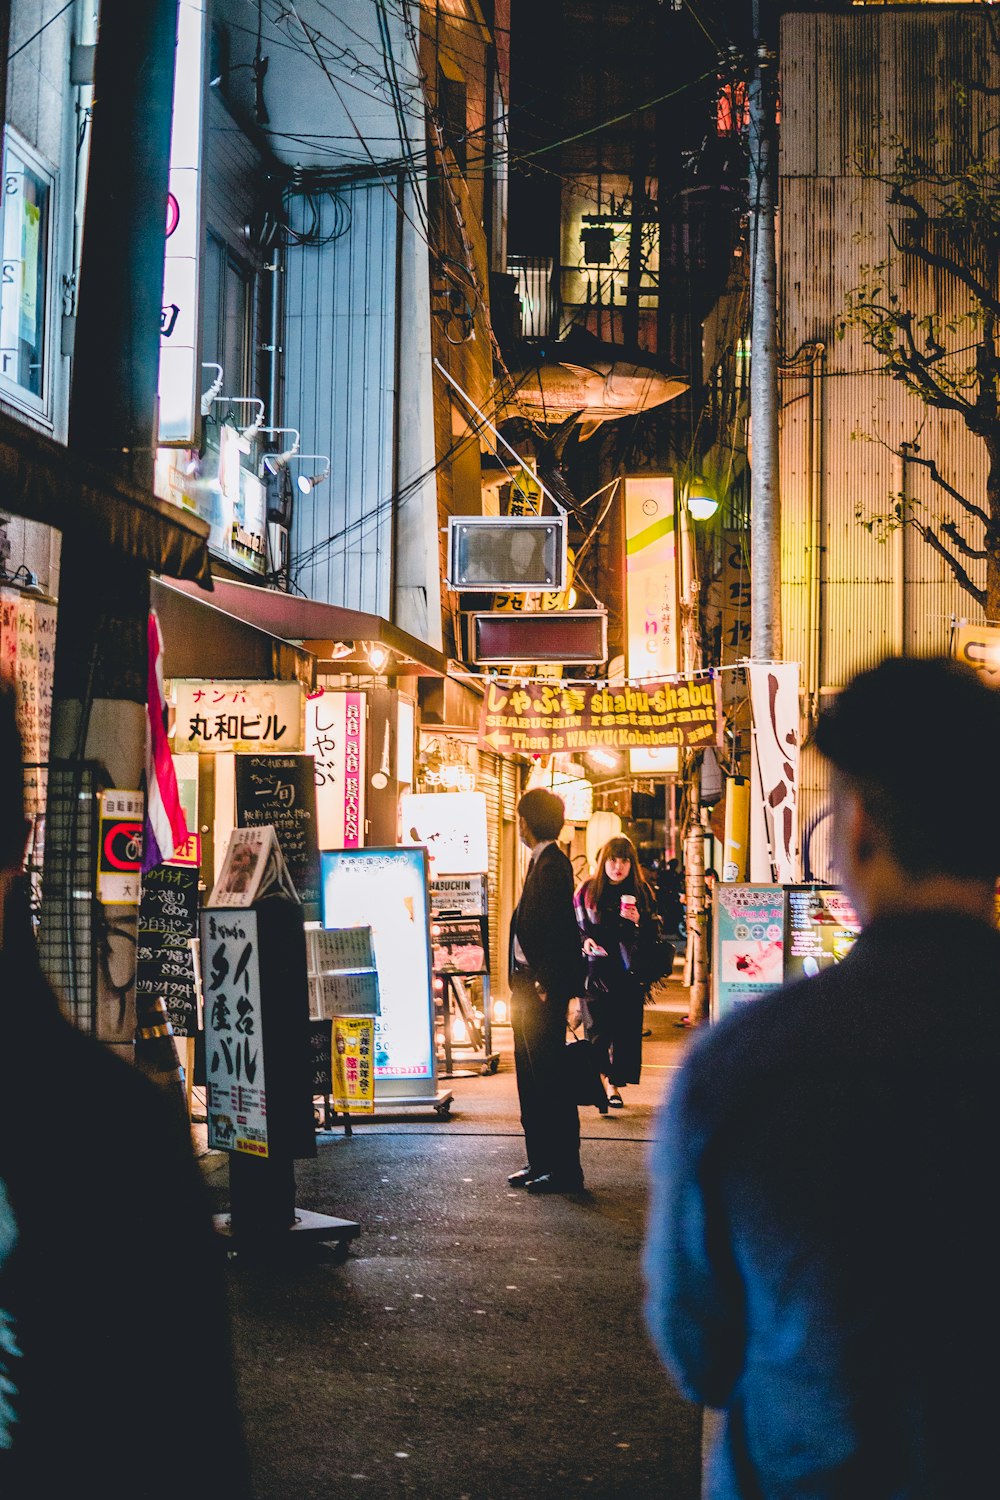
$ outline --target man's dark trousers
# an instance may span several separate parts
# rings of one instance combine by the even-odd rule
[[[579,1118],[577,1107],[570,1093],[565,1058],[567,1000],[552,998],[542,1002],[535,988],[535,976],[530,968],[519,967],[511,974],[512,1024],[518,1093],[529,1167],[535,1177],[545,1173],[572,1183],[581,1179]]]

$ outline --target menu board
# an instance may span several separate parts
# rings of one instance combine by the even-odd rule
[[[847,896],[836,887],[786,886],[785,891],[785,923],[786,941],[784,975],[786,981],[814,976],[844,958],[853,946],[861,925]]]
[[[319,855],[317,835],[315,774],[312,757],[306,755],[238,754],[236,758],[236,823],[241,827],[273,826],[290,877],[305,911],[306,921],[319,914]]]
[[[487,925],[483,917],[469,918],[435,918],[431,929],[434,972],[471,976],[488,972],[488,956]]]
[[[323,926],[328,928],[371,927],[379,985],[380,1013],[375,1022],[374,1051],[376,1094],[436,1095],[426,849],[420,848],[325,851],[322,855]]]
[[[713,931],[713,1020],[718,1020],[736,1009],[781,986],[785,975],[783,966],[785,923],[783,888],[777,885],[720,884],[715,888]]]
[[[310,960],[310,972],[318,974],[336,971],[373,969],[375,963],[371,928],[359,926],[355,928],[309,930],[307,936]]]
[[[192,941],[197,936],[199,907],[199,879],[197,867],[160,864],[143,875],[138,914],[136,994],[163,999],[174,1035],[193,1036],[197,1030],[197,990]]]
[[[378,978],[375,970],[361,972],[323,973],[310,979],[311,991],[311,1010],[313,1015],[324,1018],[351,1015],[377,1015],[380,1008]]]

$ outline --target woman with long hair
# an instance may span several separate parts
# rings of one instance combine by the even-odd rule
[[[608,841],[598,855],[595,874],[580,886],[575,897],[575,908],[588,964],[587,999],[591,1017],[591,1039],[598,1045],[611,1107],[623,1108],[622,1087],[639,1082],[641,1069],[643,1007],[648,985],[646,976],[650,954],[655,950],[658,935],[654,896],[642,872],[634,845],[626,836],[617,836]]]

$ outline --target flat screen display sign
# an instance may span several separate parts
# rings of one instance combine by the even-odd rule
[[[370,927],[379,982],[380,1014],[375,1018],[374,1067],[376,1098],[420,1097],[436,1093],[427,853],[423,847],[324,851],[321,855],[322,920],[324,928]]]
[[[715,889],[713,932],[713,1020],[719,1020],[736,1009],[781,986],[783,982],[785,916],[782,886],[773,885],[719,884]]]
[[[860,924],[848,897],[838,888],[802,885],[785,887],[785,953],[784,976],[786,982],[816,975],[846,957],[860,932]]]

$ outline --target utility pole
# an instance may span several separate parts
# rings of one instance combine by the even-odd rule
[[[761,0],[752,0],[753,54],[748,103],[750,243],[751,269],[751,345],[750,412],[752,448],[751,486],[751,658],[762,661],[780,659],[782,653],[780,577],[780,501],[779,470],[775,216],[776,204],[776,57],[762,37]]]

